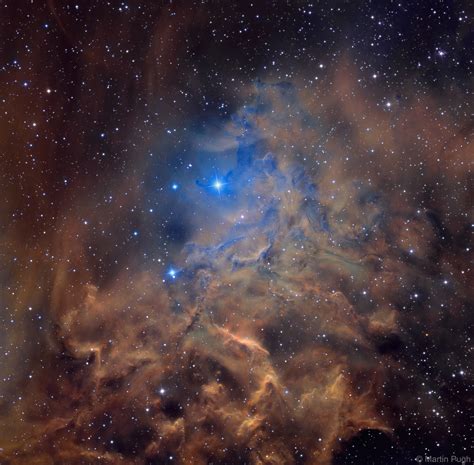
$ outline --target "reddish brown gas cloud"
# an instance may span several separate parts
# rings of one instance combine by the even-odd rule
[[[258,136],[256,163],[271,152],[276,170],[261,169],[251,185],[243,186],[235,211],[215,208],[208,215],[219,222],[194,219],[189,242],[177,256],[183,271],[176,283],[165,279],[162,265],[142,266],[140,255],[123,237],[121,224],[148,224],[145,210],[139,207],[149,193],[142,179],[151,163],[144,154],[152,144],[167,148],[143,122],[151,105],[172,105],[168,98],[159,103],[160,89],[174,87],[175,57],[182,55],[179,30],[196,27],[192,21],[172,29],[164,15],[157,17],[156,26],[134,66],[144,77],[140,84],[120,75],[125,62],[107,60],[102,55],[109,35],[101,27],[80,38],[88,43],[62,57],[46,57],[46,52],[34,47],[30,87],[53,91],[32,97],[16,85],[21,73],[4,78],[0,85],[9,94],[0,128],[2,155],[0,169],[4,176],[0,251],[5,268],[1,271],[5,360],[1,364],[0,413],[0,463],[5,464],[185,464],[320,465],[337,463],[349,444],[365,430],[379,430],[396,449],[407,445],[406,427],[418,428],[418,418],[435,409],[448,418],[465,399],[462,383],[449,404],[434,396],[420,404],[430,381],[435,390],[449,379],[455,362],[466,363],[462,352],[457,360],[446,360],[463,329],[473,323],[466,309],[472,298],[467,232],[472,188],[470,175],[472,127],[456,115],[439,115],[443,97],[408,95],[389,111],[362,85],[349,55],[331,69],[324,85],[295,79],[289,91],[278,83],[241,86],[242,101],[263,99],[272,109],[249,117]],[[118,155],[114,158],[101,157],[102,147],[88,138],[98,137],[108,116],[126,122],[107,150]],[[129,100],[111,107],[98,72],[130,89]],[[88,85],[72,91],[57,69],[74,54],[75,71]],[[428,345],[440,347],[432,362],[437,372],[429,376],[419,360]],[[74,25],[55,12],[64,43],[76,40]],[[219,129],[226,147],[235,144],[236,124],[224,121]],[[240,235],[234,230],[244,209],[248,228]],[[317,202],[306,208],[311,185],[318,186]],[[462,435],[465,418],[460,413],[451,430]],[[278,204],[269,223],[260,220],[275,200]],[[436,428],[426,427],[425,438],[439,438]]]

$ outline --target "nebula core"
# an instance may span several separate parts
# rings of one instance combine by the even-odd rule
[[[472,421],[473,328],[472,231],[473,182],[472,55],[474,44],[470,2],[318,1],[173,1],[0,1],[0,175],[3,200],[0,205],[0,465],[278,465],[411,464],[445,456],[474,461]]]

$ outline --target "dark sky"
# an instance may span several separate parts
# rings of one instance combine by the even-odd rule
[[[473,184],[472,173],[472,3],[463,1],[170,1],[2,0],[0,10],[0,322],[0,464],[253,465],[367,465],[428,463],[434,458],[472,456],[472,336],[473,332],[472,227]]]

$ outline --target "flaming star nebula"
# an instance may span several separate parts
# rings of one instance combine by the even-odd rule
[[[1,220],[0,243],[0,465],[405,465],[442,459],[472,461],[473,301],[472,55],[474,37],[469,2],[273,1],[32,1],[3,0],[1,9],[0,136]]]

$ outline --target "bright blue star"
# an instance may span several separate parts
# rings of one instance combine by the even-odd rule
[[[219,194],[223,188],[225,184],[220,179],[216,178],[212,185],[212,187],[218,191]]]
[[[179,184],[173,183],[171,187],[172,187],[173,190],[177,190],[179,186],[177,185]]]
[[[170,276],[173,279],[175,279],[177,275],[178,271],[173,268],[170,268],[167,273],[169,277]]]

